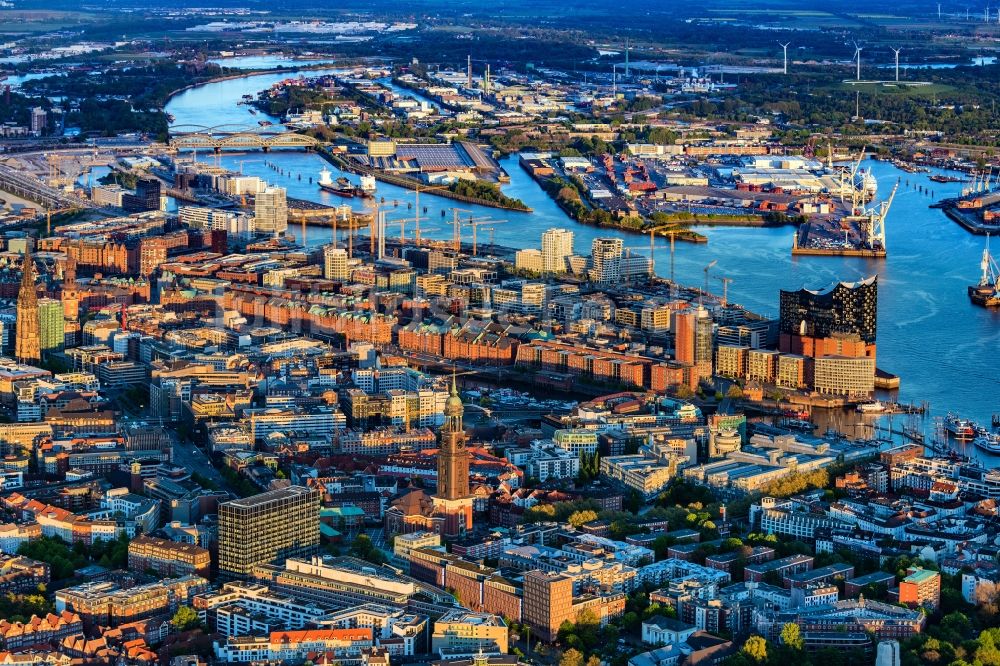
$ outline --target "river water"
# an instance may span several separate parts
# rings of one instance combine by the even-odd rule
[[[720,289],[719,277],[730,277],[729,299],[766,314],[777,314],[779,289],[820,288],[836,280],[855,280],[875,273],[879,274],[878,366],[901,376],[900,401],[929,403],[933,416],[953,411],[983,423],[1000,410],[1000,311],[972,307],[966,295],[966,286],[977,280],[984,238],[970,235],[935,209],[928,208],[934,199],[917,191],[918,185],[934,192],[936,199],[957,194],[962,184],[932,183],[926,174],[908,174],[882,162],[870,162],[883,197],[900,178],[900,188],[887,220],[888,259],[879,260],[839,257],[791,257],[792,228],[695,228],[709,238],[708,244],[676,244],[676,273],[679,283],[702,285],[704,266],[715,260],[711,288]],[[567,217],[518,164],[515,156],[500,162],[512,179],[503,192],[527,203],[534,212],[520,213],[468,205],[472,215],[494,218],[496,243],[518,248],[540,246],[541,233],[552,226],[574,229],[576,252],[586,255],[595,236],[622,236],[635,251],[648,253],[648,236],[584,226]],[[183,92],[171,100],[166,110],[175,116],[174,126],[254,125],[265,115],[250,115],[246,107],[235,104],[245,94],[254,94],[289,75],[279,73],[255,75],[206,85]],[[289,196],[335,205],[348,203],[361,211],[366,202],[336,197],[309,183],[327,163],[315,154],[300,151],[274,151],[270,153],[224,154],[219,163],[288,188]],[[422,236],[450,239],[453,201],[424,193],[420,197]],[[414,192],[379,182],[378,196],[387,200],[390,221],[413,217]],[[289,229],[312,247],[330,242],[333,231],[319,226]],[[658,274],[669,275],[669,251],[662,239],[654,255]],[[406,222],[406,236],[413,238],[413,222]],[[390,235],[398,235],[399,224],[390,225]],[[280,175],[267,164],[274,164],[289,175]],[[480,243],[488,241],[488,233],[480,229]],[[989,461],[1000,465],[1000,457]]]

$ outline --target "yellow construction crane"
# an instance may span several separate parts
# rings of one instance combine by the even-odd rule
[[[72,155],[62,155],[55,153],[50,153],[45,156],[48,163],[48,182],[51,187],[61,187],[73,183],[74,177],[62,168],[62,163],[69,161],[76,161],[76,157]]]

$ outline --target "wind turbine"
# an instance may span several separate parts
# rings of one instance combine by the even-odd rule
[[[787,75],[788,71],[788,66],[787,49],[790,44],[790,42],[782,44],[783,43],[778,42],[779,46],[783,47],[783,73]]]
[[[902,48],[893,48],[889,48],[894,52],[895,56],[895,81],[898,82],[899,80],[899,54]]]
[[[860,70],[861,62],[860,60],[862,48],[856,41],[854,44],[856,49],[854,58],[857,62],[857,73],[856,78],[860,83]]]

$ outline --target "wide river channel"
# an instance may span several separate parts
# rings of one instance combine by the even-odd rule
[[[714,260],[713,277],[730,277],[729,298],[763,314],[777,315],[779,289],[820,288],[838,279],[848,281],[879,274],[878,366],[901,376],[900,402],[929,402],[931,416],[955,412],[984,424],[1000,409],[1000,313],[970,305],[965,287],[977,280],[984,238],[971,235],[928,204],[937,199],[957,194],[962,184],[931,182],[926,174],[908,174],[884,162],[867,162],[878,180],[880,196],[887,196],[899,178],[900,187],[887,220],[888,257],[883,260],[831,257],[791,257],[792,228],[696,227],[709,238],[708,244],[676,244],[676,273],[679,283],[702,285],[704,267]],[[519,165],[514,155],[500,162],[512,179],[503,192],[527,203],[534,212],[521,213],[471,206],[472,214],[503,222],[495,225],[495,243],[518,248],[540,246],[541,233],[552,226],[573,229],[577,253],[586,254],[594,237],[618,235],[639,252],[648,253],[648,236],[584,226],[567,217]],[[175,117],[173,126],[253,125],[266,116],[250,114],[246,106],[236,105],[244,94],[252,95],[293,74],[269,73],[212,83],[181,92],[170,101],[166,110]],[[317,155],[301,151],[275,151],[270,153],[222,154],[220,164],[286,187],[290,196],[338,206],[346,201],[361,209],[365,202],[342,199],[324,192],[309,182],[327,164]],[[420,196],[422,236],[450,239],[453,201],[425,193]],[[414,192],[379,182],[378,197],[386,199],[392,219],[413,218]],[[312,247],[331,242],[331,228],[297,226],[289,229]],[[669,274],[669,251],[662,239],[654,255],[658,274]],[[256,59],[252,67],[290,65],[289,61]],[[983,456],[991,466],[1000,465],[1000,457]],[[225,61],[226,66],[241,66],[238,58]],[[722,284],[713,279],[710,287],[719,290]],[[412,223],[407,225],[406,235],[412,237]],[[287,175],[280,175],[269,165],[275,165]],[[388,233],[398,236],[398,224]],[[199,159],[212,160],[211,155],[199,155]]]

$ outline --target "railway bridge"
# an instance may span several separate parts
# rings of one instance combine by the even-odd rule
[[[321,141],[305,135],[289,131],[284,126],[276,125],[256,128],[248,126],[224,125],[212,127],[185,125],[171,128],[170,146],[178,150],[212,149],[216,153],[226,149],[243,150],[261,149],[266,152],[273,148],[300,148],[311,149],[322,145]]]

